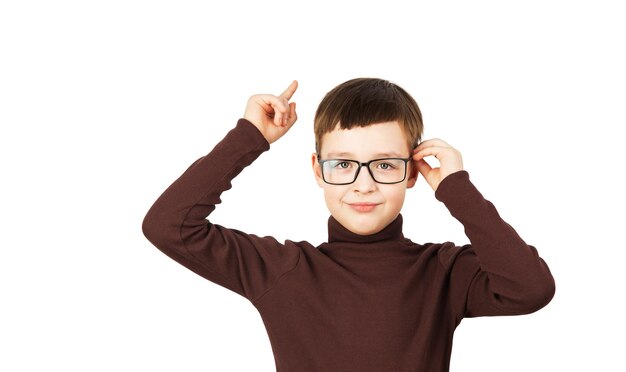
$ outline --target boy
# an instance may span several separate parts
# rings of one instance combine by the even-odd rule
[[[328,220],[328,241],[316,247],[305,241],[278,241],[270,236],[261,237],[211,223],[205,219],[214,209],[222,192],[231,188],[231,180],[288,131],[297,119],[295,102],[288,102],[297,89],[296,80],[279,96],[266,94],[250,96],[243,118],[211,152],[195,161],[157,200],[146,215],[142,226],[145,236],[164,253],[196,273],[247,298],[260,312],[270,339],[278,372],[307,371],[448,371],[454,330],[464,317],[526,314],[539,310],[551,300],[555,289],[553,277],[534,247],[526,244],[470,182],[468,172],[463,170],[461,154],[439,138],[419,143],[423,128],[418,104],[400,87],[383,79],[359,78],[338,85],[325,96],[315,114],[316,153],[311,156],[313,170],[331,214]],[[471,244],[456,247],[452,242],[417,244],[403,236],[401,209],[407,189],[413,187],[420,172],[435,192],[436,196],[463,225]],[[423,158],[433,154],[441,165],[433,169]]]

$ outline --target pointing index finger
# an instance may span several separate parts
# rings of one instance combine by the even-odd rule
[[[286,98],[287,100],[291,99],[291,98],[295,92],[298,86],[298,83],[295,79],[289,86],[280,96]]]

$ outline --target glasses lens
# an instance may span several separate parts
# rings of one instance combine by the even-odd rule
[[[382,159],[371,162],[369,166],[374,178],[377,182],[386,183],[392,183],[399,182],[403,180],[405,176],[405,172],[406,162],[400,159]]]
[[[344,183],[349,183],[353,182],[354,178],[359,166],[357,162],[346,160],[329,160],[324,163],[323,169],[325,181],[329,183],[341,184]]]

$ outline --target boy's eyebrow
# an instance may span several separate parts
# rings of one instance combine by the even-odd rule
[[[378,153],[371,155],[374,157],[397,157],[401,158],[404,156],[400,154],[395,152],[387,152],[385,153]],[[330,158],[331,157],[343,157],[341,156],[353,157],[354,155],[353,153],[345,152],[331,152],[326,155]]]

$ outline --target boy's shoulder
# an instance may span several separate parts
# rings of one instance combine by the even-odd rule
[[[454,242],[450,241],[440,242],[428,242],[420,244],[413,242],[409,238],[405,238],[406,244],[413,245],[420,248],[422,255],[430,256],[437,259],[442,266],[447,267],[451,266],[460,254],[473,254],[473,252],[471,244],[458,245]]]

